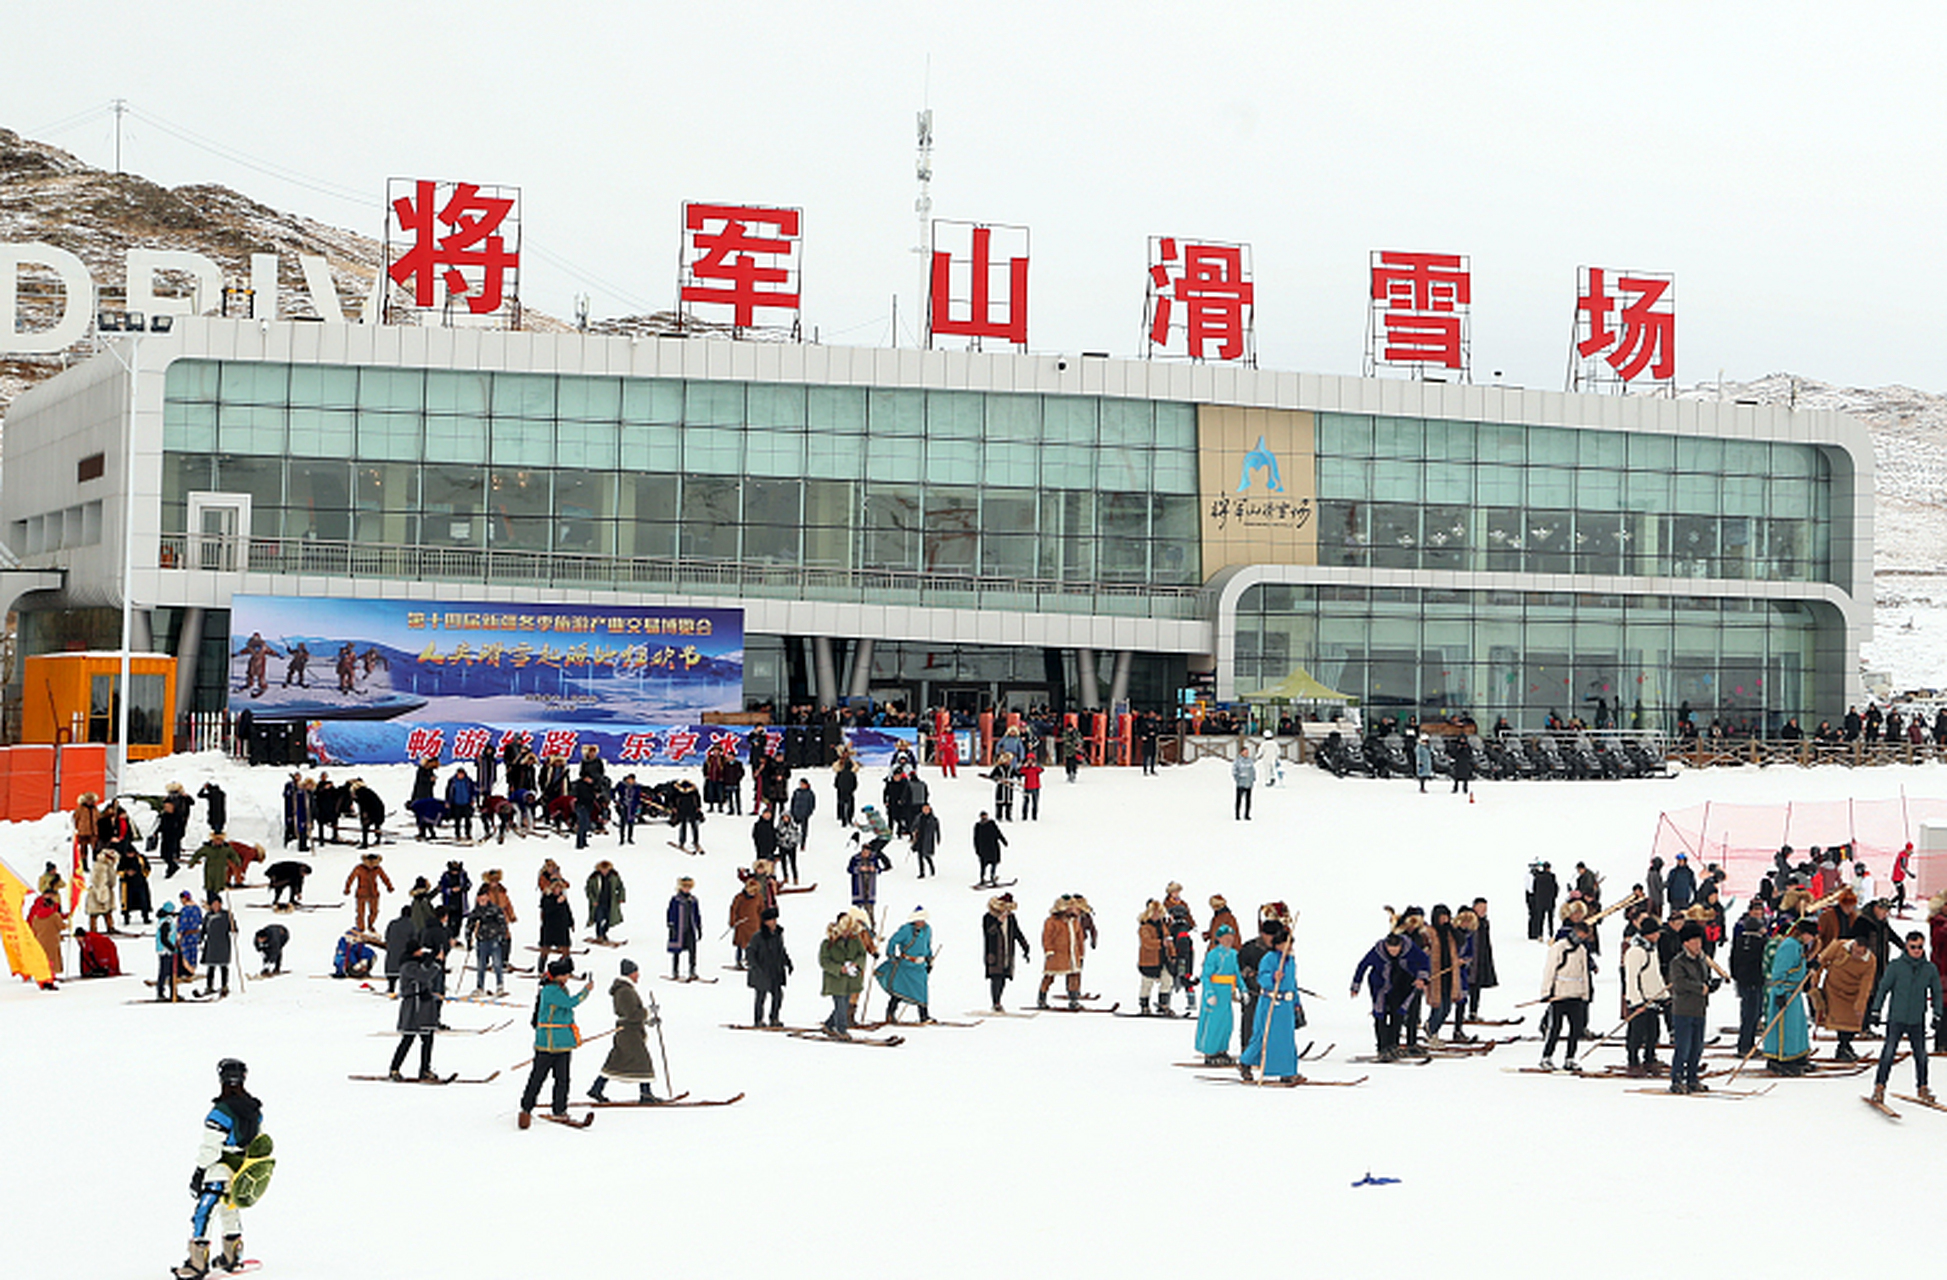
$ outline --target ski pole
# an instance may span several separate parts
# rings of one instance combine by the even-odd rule
[[[600,1033],[585,1038],[575,1047],[580,1047],[601,1039],[606,1038],[614,1033],[612,1028],[610,1031]],[[532,1057],[514,1065],[507,1069],[511,1072],[530,1065],[534,1060]]]
[[[233,910],[229,915],[229,931],[231,939],[231,952],[236,969],[240,996],[244,995],[247,989],[244,972],[245,967],[240,958],[240,936]]]
[[[649,993],[649,1005],[651,1016],[655,1025],[659,1046],[664,1064],[664,1082],[666,1090],[671,1097],[675,1096],[667,1057],[666,1044],[663,1034],[660,1010],[652,989]]]

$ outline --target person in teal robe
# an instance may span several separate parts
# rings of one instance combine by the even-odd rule
[[[1802,993],[1808,971],[1809,949],[1815,945],[1818,927],[1812,920],[1800,920],[1791,935],[1779,942],[1767,973],[1766,1004],[1767,1029],[1761,1046],[1770,1071],[1793,1075],[1804,1074],[1810,1054],[1809,1026]]]
[[[895,1021],[898,1007],[903,1001],[918,1005],[921,1023],[932,1023],[929,1010],[929,979],[933,955],[931,930],[925,910],[917,910],[888,940],[885,958],[875,970],[875,976],[889,996],[886,1021]]]
[[[1207,953],[1202,968],[1202,998],[1199,1009],[1194,1048],[1212,1065],[1228,1064],[1234,1023],[1233,1008],[1238,992],[1239,971],[1234,930],[1228,925],[1218,926],[1213,944]]]
[[[1261,1069],[1266,1079],[1300,1080],[1295,1034],[1302,1017],[1290,932],[1280,924],[1274,932],[1267,926],[1266,931],[1274,946],[1261,960],[1258,973],[1260,992],[1251,1042],[1244,1053],[1239,1070],[1246,1080],[1252,1079],[1252,1068]]]

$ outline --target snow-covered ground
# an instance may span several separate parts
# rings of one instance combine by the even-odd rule
[[[145,938],[122,943],[128,977],[42,992],[18,981],[0,985],[0,1066],[13,1157],[0,1167],[0,1201],[12,1207],[7,1272],[155,1277],[182,1256],[190,1203],[186,1181],[219,1056],[246,1058],[281,1159],[271,1194],[245,1217],[248,1248],[275,1276],[668,1274],[1037,1276],[1243,1268],[1330,1274],[1432,1264],[1465,1273],[1619,1275],[1688,1255],[1683,1241],[1715,1240],[1721,1266],[1788,1252],[1805,1269],[1850,1259],[1937,1167],[1947,1118],[1915,1108],[1896,1126],[1860,1105],[1870,1079],[1787,1081],[1763,1098],[1691,1100],[1627,1093],[1625,1083],[1508,1073],[1539,1055],[1526,1041],[1477,1059],[1369,1069],[1344,1060],[1372,1049],[1364,1001],[1346,996],[1353,965],[1386,925],[1383,909],[1489,897],[1502,984],[1484,1002],[1490,1018],[1537,994],[1540,948],[1525,941],[1521,892],[1530,859],[1589,863],[1621,887],[1641,875],[1659,811],[1693,804],[1947,794],[1942,769],[1725,770],[1646,782],[1480,784],[1476,801],[1300,769],[1258,796],[1254,822],[1232,822],[1227,768],[1212,761],[1145,780],[1136,770],[1087,770],[1073,787],[1051,772],[1040,823],[1011,825],[1004,864],[1031,942],[1059,892],[1083,891],[1096,907],[1104,944],[1088,963],[1087,988],[1135,1005],[1134,923],[1144,900],[1180,879],[1202,925],[1215,892],[1248,920],[1258,903],[1281,898],[1299,910],[1299,980],[1316,992],[1301,1039],[1338,1045],[1315,1077],[1372,1076],[1360,1089],[1249,1090],[1170,1065],[1190,1058],[1193,1024],[1054,1014],[914,1032],[898,1050],[853,1047],[724,1030],[751,1007],[720,931],[748,845],[747,819],[712,817],[702,859],[676,852],[653,827],[633,850],[543,838],[465,851],[469,871],[504,867],[520,912],[516,948],[535,940],[532,880],[542,856],[558,857],[577,890],[596,856],[614,857],[630,887],[623,951],[587,956],[598,983],[580,1018],[586,1035],[611,1026],[605,992],[622,956],[637,958],[662,1009],[674,1086],[701,1096],[748,1095],[734,1108],[648,1113],[606,1110],[587,1133],[513,1123],[530,1042],[524,1009],[452,1006],[456,1028],[516,1017],[502,1033],[442,1037],[435,1065],[499,1081],[437,1089],[347,1082],[387,1066],[395,1006],[349,983],[318,980],[352,908],[293,916],[286,975],[207,1006],[133,1006],[155,964]],[[958,1020],[986,1005],[969,829],[990,791],[966,771],[933,789],[947,835],[940,878],[916,882],[904,851],[881,891],[893,920],[923,904],[941,947],[934,1013]],[[845,904],[841,837],[825,776],[803,872],[820,890],[782,901],[796,972],[783,1011],[794,1025],[823,1016],[814,959],[824,922]],[[283,774],[198,755],[138,766],[136,791],[218,777],[230,791],[233,833],[271,845]],[[701,962],[716,986],[663,982],[662,908],[679,874],[697,876],[710,938]],[[1790,1216],[1776,1164],[1798,1152],[1809,1205],[1829,1200],[1831,1169],[1846,1168],[1844,1229]],[[64,818],[0,828],[0,854],[27,875],[66,847]],[[456,852],[409,838],[385,851],[400,890]],[[335,900],[356,848],[313,852],[312,901]],[[1605,961],[1592,1023],[1616,1021],[1617,976]],[[394,807],[409,787],[401,767],[364,771]],[[606,1053],[600,1041],[575,1056],[577,1097]],[[1734,994],[1713,1000],[1711,1028],[1735,1023]],[[1009,1007],[1033,1003],[1033,970],[1010,989]],[[243,893],[245,933],[272,918]],[[1368,1170],[1399,1185],[1352,1188]]]

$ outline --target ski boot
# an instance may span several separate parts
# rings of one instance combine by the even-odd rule
[[[922,1003],[919,1007],[920,1014],[919,1019],[920,1024],[930,1024],[935,1021],[930,1015],[929,1007]]]
[[[1544,1072],[1552,1072],[1556,1070],[1556,1066],[1551,1056],[1543,1056],[1538,1063],[1538,1069]]]
[[[1241,1078],[1245,1083],[1250,1083],[1254,1082],[1255,1077],[1252,1069],[1249,1065],[1240,1063],[1237,1068]]]
[[[1068,1009],[1071,1011],[1079,1011],[1082,1006],[1079,994],[1071,993],[1068,997]]]
[[[1873,1089],[1869,1100],[1873,1106],[1883,1106],[1885,1098],[1886,1086],[1878,1084],[1876,1084]]]
[[[188,1256],[182,1264],[172,1269],[171,1274],[179,1280],[201,1280],[209,1274],[210,1266],[210,1246],[207,1240],[191,1240]]]
[[[423,1083],[437,1083],[441,1078],[438,1073],[428,1068],[421,1070],[417,1077],[417,1081]]]
[[[1576,1059],[1572,1058],[1565,1059],[1563,1069],[1568,1072],[1573,1073],[1580,1073],[1581,1068],[1579,1066]]]
[[[639,1087],[639,1103],[643,1105],[658,1105],[663,1101],[655,1095],[651,1085],[643,1082]]]
[[[1149,997],[1139,997],[1139,1014],[1146,1017],[1151,1015],[1151,1002]]]
[[[240,1234],[224,1236],[220,1255],[212,1259],[213,1268],[226,1272],[235,1272],[243,1262],[242,1251],[242,1238]]]
[[[1043,991],[1037,994],[1036,1005],[1037,1009],[1046,1010],[1050,1008],[1047,996],[1047,992]]]
[[[1836,1061],[1851,1063],[1858,1061],[1858,1055],[1849,1044],[1840,1044],[1835,1052]]]
[[[1175,1017],[1171,1005],[1172,995],[1165,993],[1158,999],[1158,1014],[1163,1017]]]
[[[394,1082],[403,1082],[404,1078],[402,1072],[395,1068],[388,1071],[387,1080]]]
[[[1923,1103],[1929,1105],[1939,1105],[1935,1097],[1928,1086],[1922,1085],[1917,1088],[1916,1097]]]

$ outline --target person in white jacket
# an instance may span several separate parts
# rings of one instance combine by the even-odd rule
[[[1658,941],[1663,926],[1651,913],[1645,912],[1638,922],[1638,933],[1626,943],[1622,963],[1623,1013],[1628,1020],[1626,1038],[1627,1074],[1632,1077],[1649,1076],[1657,1070],[1656,1050],[1660,1040],[1660,1022],[1669,994],[1661,969]]]
[[[1548,1003],[1548,1034],[1540,1065],[1543,1070],[1555,1070],[1553,1058],[1557,1044],[1565,1032],[1567,1037],[1565,1070],[1579,1070],[1575,1056],[1581,1039],[1586,1033],[1588,1008],[1595,965],[1587,946],[1590,928],[1585,921],[1578,919],[1567,926],[1549,946],[1539,998]]]

